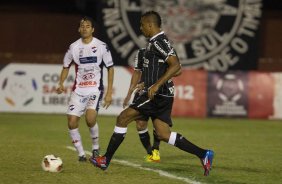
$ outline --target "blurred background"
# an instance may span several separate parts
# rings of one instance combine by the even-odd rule
[[[1,42],[0,47],[0,63],[7,63],[15,61],[19,62],[50,63],[61,63],[64,54],[70,43],[79,38],[77,31],[78,23],[81,16],[86,15],[93,17],[97,21],[95,36],[103,40],[108,41],[105,34],[106,29],[103,29],[103,20],[101,20],[101,2],[108,2],[104,0],[43,0],[39,1],[35,0],[2,0],[0,3],[0,24],[1,30],[0,38]],[[262,15],[260,21],[260,28],[258,32],[258,58],[256,69],[260,71],[282,71],[282,52],[280,51],[282,46],[282,1],[278,0],[263,0]],[[117,61],[117,65],[127,65],[127,61]],[[137,23],[139,22],[137,16]]]
[[[126,66],[132,66],[137,48],[145,46],[146,42],[139,29],[140,16],[147,10],[154,10],[160,12],[163,22],[163,29],[173,44],[177,52],[183,67],[182,75],[175,79],[175,102],[173,115],[178,116],[203,117],[224,116],[256,118],[282,118],[282,34],[282,0],[143,0],[2,0],[0,4],[0,69],[1,96],[0,101],[1,105],[0,111],[9,112],[51,112],[64,113],[66,108],[68,95],[71,90],[65,96],[58,96],[55,92],[64,55],[70,44],[79,38],[78,29],[80,19],[85,15],[93,18],[95,22],[95,36],[108,44],[112,53],[117,70],[115,80],[115,91],[113,104],[109,111],[101,113],[118,114],[122,109],[122,102],[129,86],[131,74]],[[66,82],[67,88],[71,89],[75,78],[73,74]],[[32,83],[30,84],[16,78],[24,76]],[[41,64],[48,64],[44,68]]]

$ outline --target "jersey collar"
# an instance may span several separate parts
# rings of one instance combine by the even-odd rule
[[[158,33],[157,34],[150,38],[150,41],[157,37],[158,36],[165,33],[163,32],[165,31],[162,31]]]

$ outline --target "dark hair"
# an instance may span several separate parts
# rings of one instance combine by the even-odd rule
[[[151,22],[152,21],[159,27],[161,27],[162,23],[161,17],[160,17],[159,13],[158,13],[154,11],[148,11],[144,13],[141,17],[149,17],[151,18]]]
[[[94,21],[91,17],[85,16],[80,20],[80,24],[82,20],[83,21],[87,21],[91,22],[92,27],[94,27]]]

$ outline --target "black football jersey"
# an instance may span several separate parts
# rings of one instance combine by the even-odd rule
[[[142,72],[143,66],[143,62],[144,58],[145,48],[142,48],[138,50],[134,60],[134,69],[137,70],[141,70]]]
[[[168,57],[171,56],[176,56],[176,53],[174,49],[171,45],[168,39],[164,33],[165,32],[160,32],[160,33],[156,35],[150,39],[145,51],[144,55],[142,71],[142,81],[144,81],[145,85],[145,89],[147,89],[155,83],[157,82],[160,77],[164,75],[169,66],[167,62]],[[158,94],[164,96],[174,96],[174,86],[173,81],[170,79],[160,87],[157,93]]]

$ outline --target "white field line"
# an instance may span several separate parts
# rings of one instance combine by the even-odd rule
[[[123,160],[116,159],[112,159],[112,163],[113,162],[123,165],[135,168],[142,170],[144,170],[157,173],[161,176],[167,177],[173,179],[179,180],[185,182],[185,183],[194,184],[205,184],[185,177],[182,177],[176,176],[165,171],[164,171],[157,169],[153,169],[141,166],[141,165],[133,163]],[[72,150],[72,151],[76,151],[76,149],[74,147],[70,146],[66,146],[66,148]],[[85,151],[87,155],[91,156],[92,154],[91,152],[87,151]]]

